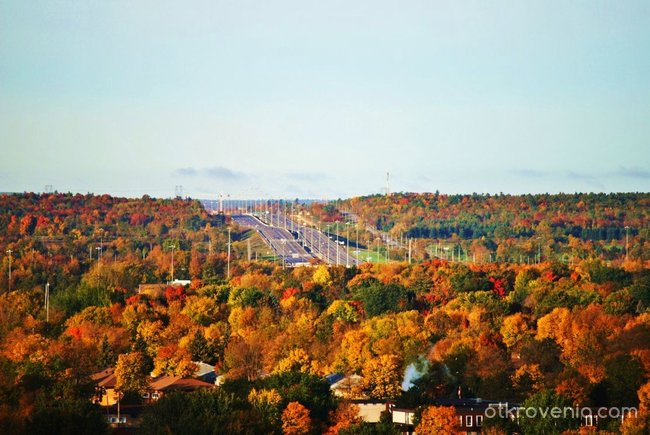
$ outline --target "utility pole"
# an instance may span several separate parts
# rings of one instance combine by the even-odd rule
[[[625,226],[626,234],[626,260],[628,260],[629,254],[629,226]]]
[[[287,227],[287,202],[285,199],[284,204],[284,214],[283,212],[284,228],[286,231]]]
[[[350,267],[349,262],[350,253],[349,252],[349,222],[346,222],[346,244],[347,248],[346,253],[346,267]]]
[[[340,255],[339,244],[338,225],[338,220],[335,225],[336,241],[336,261],[338,267],[340,264]]]
[[[231,249],[231,230],[229,227],[228,232],[228,242],[227,249],[228,247],[227,258],[227,279],[231,278],[230,277],[230,269]]]
[[[11,290],[11,282],[12,262],[12,252],[14,252],[10,249],[9,249],[5,252],[9,255],[9,259],[8,278],[8,287],[9,293]]]
[[[175,281],[174,280],[174,250],[176,247],[176,246],[172,244],[170,247],[171,251],[171,282]]]
[[[358,260],[360,256],[359,241],[359,233],[358,222],[357,220],[356,230],[356,238],[355,245],[357,256]]]
[[[381,239],[381,238],[378,244],[377,245],[377,262],[379,265],[381,257],[380,251]]]
[[[390,240],[388,235],[386,235],[386,263],[389,263],[390,261]]]
[[[248,238],[247,241],[247,256],[249,263],[251,260],[251,245],[250,238]]]
[[[50,285],[49,280],[46,284],[45,289],[45,302],[46,318],[46,322],[49,323],[49,300],[50,296],[49,289]]]
[[[98,264],[98,268],[101,273],[102,254],[102,247],[96,247],[96,249],[98,252],[97,258]]]

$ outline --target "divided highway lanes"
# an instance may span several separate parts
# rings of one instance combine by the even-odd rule
[[[265,216],[265,220],[272,225],[290,230],[296,233],[298,237],[314,256],[329,264],[343,265],[348,266],[357,266],[362,263],[359,259],[349,254],[347,249],[342,244],[337,242],[318,230],[313,228],[302,225],[292,220],[282,213],[270,213]]]
[[[273,250],[276,256],[280,258],[284,264],[291,267],[295,266],[308,264],[313,257],[299,244],[291,233],[285,229],[268,225],[255,217],[250,215],[231,215],[233,221],[244,227],[251,228],[257,230],[264,240]]]

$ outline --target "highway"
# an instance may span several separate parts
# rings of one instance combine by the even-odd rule
[[[269,225],[285,228],[289,231],[293,232],[309,251],[316,257],[329,264],[344,265],[348,267],[360,265],[361,261],[349,254],[345,246],[342,245],[343,241],[337,242],[318,230],[298,223],[281,213],[268,213],[262,217]]]
[[[252,215],[231,215],[232,220],[241,226],[257,230],[266,244],[272,248],[278,258],[282,261],[284,265],[291,267],[308,264],[313,257],[307,252],[289,231],[282,228],[268,225]]]

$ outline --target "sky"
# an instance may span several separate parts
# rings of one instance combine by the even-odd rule
[[[334,198],[380,193],[390,172],[389,190],[453,193],[509,193],[650,191],[650,1],[465,1],[411,0],[247,1],[82,0],[40,1],[0,0],[0,191],[43,191],[48,185],[58,191],[106,193],[124,196],[172,197],[180,185],[184,195],[212,200],[220,194],[234,197]]]

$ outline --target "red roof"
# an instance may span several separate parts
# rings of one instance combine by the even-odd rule
[[[151,381],[150,385],[150,389],[155,391],[176,390],[190,391],[202,388],[211,388],[215,385],[206,382],[194,379],[184,378],[177,376],[162,376]]]

